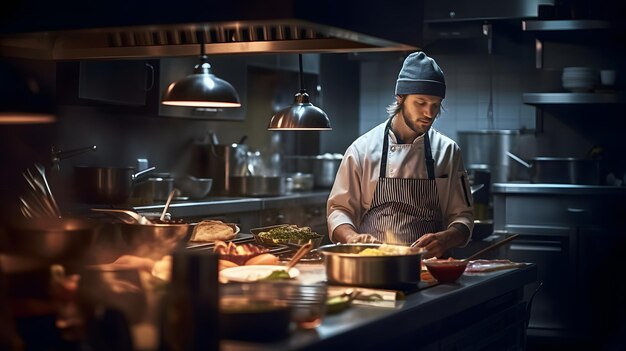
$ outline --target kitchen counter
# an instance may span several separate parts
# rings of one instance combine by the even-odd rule
[[[519,183],[494,183],[491,188],[492,193],[521,194],[548,194],[571,195],[626,195],[626,187],[622,186],[590,185],[562,184],[541,184]]]
[[[407,295],[405,300],[398,300],[393,308],[356,305],[336,315],[325,316],[321,325],[313,330],[295,332],[286,340],[270,343],[247,343],[232,341],[222,341],[221,351],[272,350],[287,350],[396,349],[407,347],[428,350],[453,349],[456,344],[469,349],[473,346],[477,348],[505,349],[512,345],[521,345],[524,341],[526,303],[522,299],[524,286],[537,280],[537,267],[532,264],[518,269],[462,276],[456,283],[436,285]]]
[[[209,216],[218,214],[261,211],[266,209],[283,208],[313,204],[325,204],[329,194],[330,190],[317,190],[308,192],[296,192],[282,196],[258,198],[250,197],[209,197],[201,200],[173,201],[168,211],[175,217],[184,217]],[[138,212],[160,212],[164,209],[164,204],[155,204],[133,207]]]

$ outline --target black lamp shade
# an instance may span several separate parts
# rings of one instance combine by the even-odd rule
[[[304,89],[295,95],[294,103],[292,105],[280,110],[271,119],[267,130],[332,130],[329,119],[325,112],[319,108],[311,104],[309,96]]]
[[[196,107],[240,107],[241,105],[238,94],[231,84],[211,73],[211,67],[207,60],[206,55],[201,57],[202,62],[194,67],[194,73],[169,85],[162,98],[161,103],[166,105]]]

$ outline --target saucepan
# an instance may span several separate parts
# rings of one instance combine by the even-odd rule
[[[323,255],[327,278],[329,284],[333,284],[379,288],[400,288],[417,284],[420,280],[422,255],[425,249],[413,249],[410,253],[404,254],[377,256],[363,256],[358,254],[367,248],[376,249],[380,248],[382,244],[344,244],[334,245],[330,244],[321,247],[316,250]]]
[[[600,184],[600,173],[599,160],[568,157],[539,157],[531,158],[528,162],[513,154],[507,151],[507,156],[529,169],[530,173],[530,179],[532,183],[547,183],[570,184],[581,184],[596,185]]]
[[[135,173],[134,167],[100,167],[76,166],[74,174],[76,192],[80,199],[88,203],[97,204],[120,204],[126,202],[130,196],[134,185],[156,168],[154,166]]]

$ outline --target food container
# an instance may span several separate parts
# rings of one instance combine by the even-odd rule
[[[97,234],[97,230],[100,226],[98,222],[86,219],[68,218],[44,218],[40,219],[29,219],[9,224],[5,232],[5,250],[9,253],[17,255],[53,261],[79,260],[87,255]]]
[[[269,196],[278,196],[286,194],[287,190],[286,183],[286,177],[282,176],[231,176],[230,179],[231,191],[231,195],[244,196],[266,197]]]
[[[576,184],[597,185],[601,184],[600,169],[599,160],[575,158],[573,157],[538,157],[532,158],[527,162],[510,152],[506,152],[508,156],[525,167],[529,169],[532,183],[547,183],[570,184]]]
[[[456,281],[463,273],[467,267],[468,261],[466,260],[440,259],[428,259],[424,260],[424,264],[433,277],[440,283],[448,283]]]
[[[321,244],[324,236],[317,233],[313,232],[310,238],[304,238],[300,239],[296,238],[288,239],[278,239],[264,238],[259,236],[260,233],[269,231],[273,229],[282,227],[289,226],[289,224],[282,224],[278,225],[249,229],[254,238],[257,243],[268,245],[274,245],[278,244],[283,245],[303,245],[311,241],[312,245],[312,249],[318,248]]]
[[[318,250],[323,256],[328,283],[333,284],[379,288],[405,288],[409,286],[414,286],[420,281],[421,261],[423,250],[415,251],[407,254],[378,256],[362,256],[357,254],[368,248],[378,249],[381,244],[341,244],[321,246]]]
[[[188,176],[184,177],[176,177],[174,183],[175,187],[180,190],[182,197],[188,197],[191,199],[201,199],[206,197],[209,193],[212,187],[213,179],[209,178],[196,178],[192,176]]]
[[[298,172],[291,174],[287,175],[287,178],[291,180],[290,186],[292,191],[308,191],[314,189],[314,177],[312,173],[304,173]]]
[[[135,173],[134,167],[99,167],[77,166],[74,169],[74,181],[77,194],[81,200],[87,203],[100,204],[118,204],[125,203],[131,195],[134,185],[149,173],[155,169],[155,166]]]
[[[190,233],[190,225],[185,223],[165,224],[158,223],[152,224],[138,224],[118,223],[123,239],[131,253],[137,256],[151,258],[157,260],[170,253],[179,243],[188,241]]]

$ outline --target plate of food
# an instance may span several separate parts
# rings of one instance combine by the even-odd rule
[[[276,245],[274,244],[293,245],[303,245],[311,241],[313,249],[318,248],[321,244],[323,236],[311,230],[311,227],[299,227],[296,225],[283,224],[271,226],[251,229],[250,231],[256,242],[263,244]]]
[[[300,272],[297,268],[292,268],[286,271],[287,266],[275,265],[246,265],[237,267],[225,268],[219,272],[221,280],[226,280],[230,282],[251,282],[260,281],[277,280],[294,279],[299,276]]]

